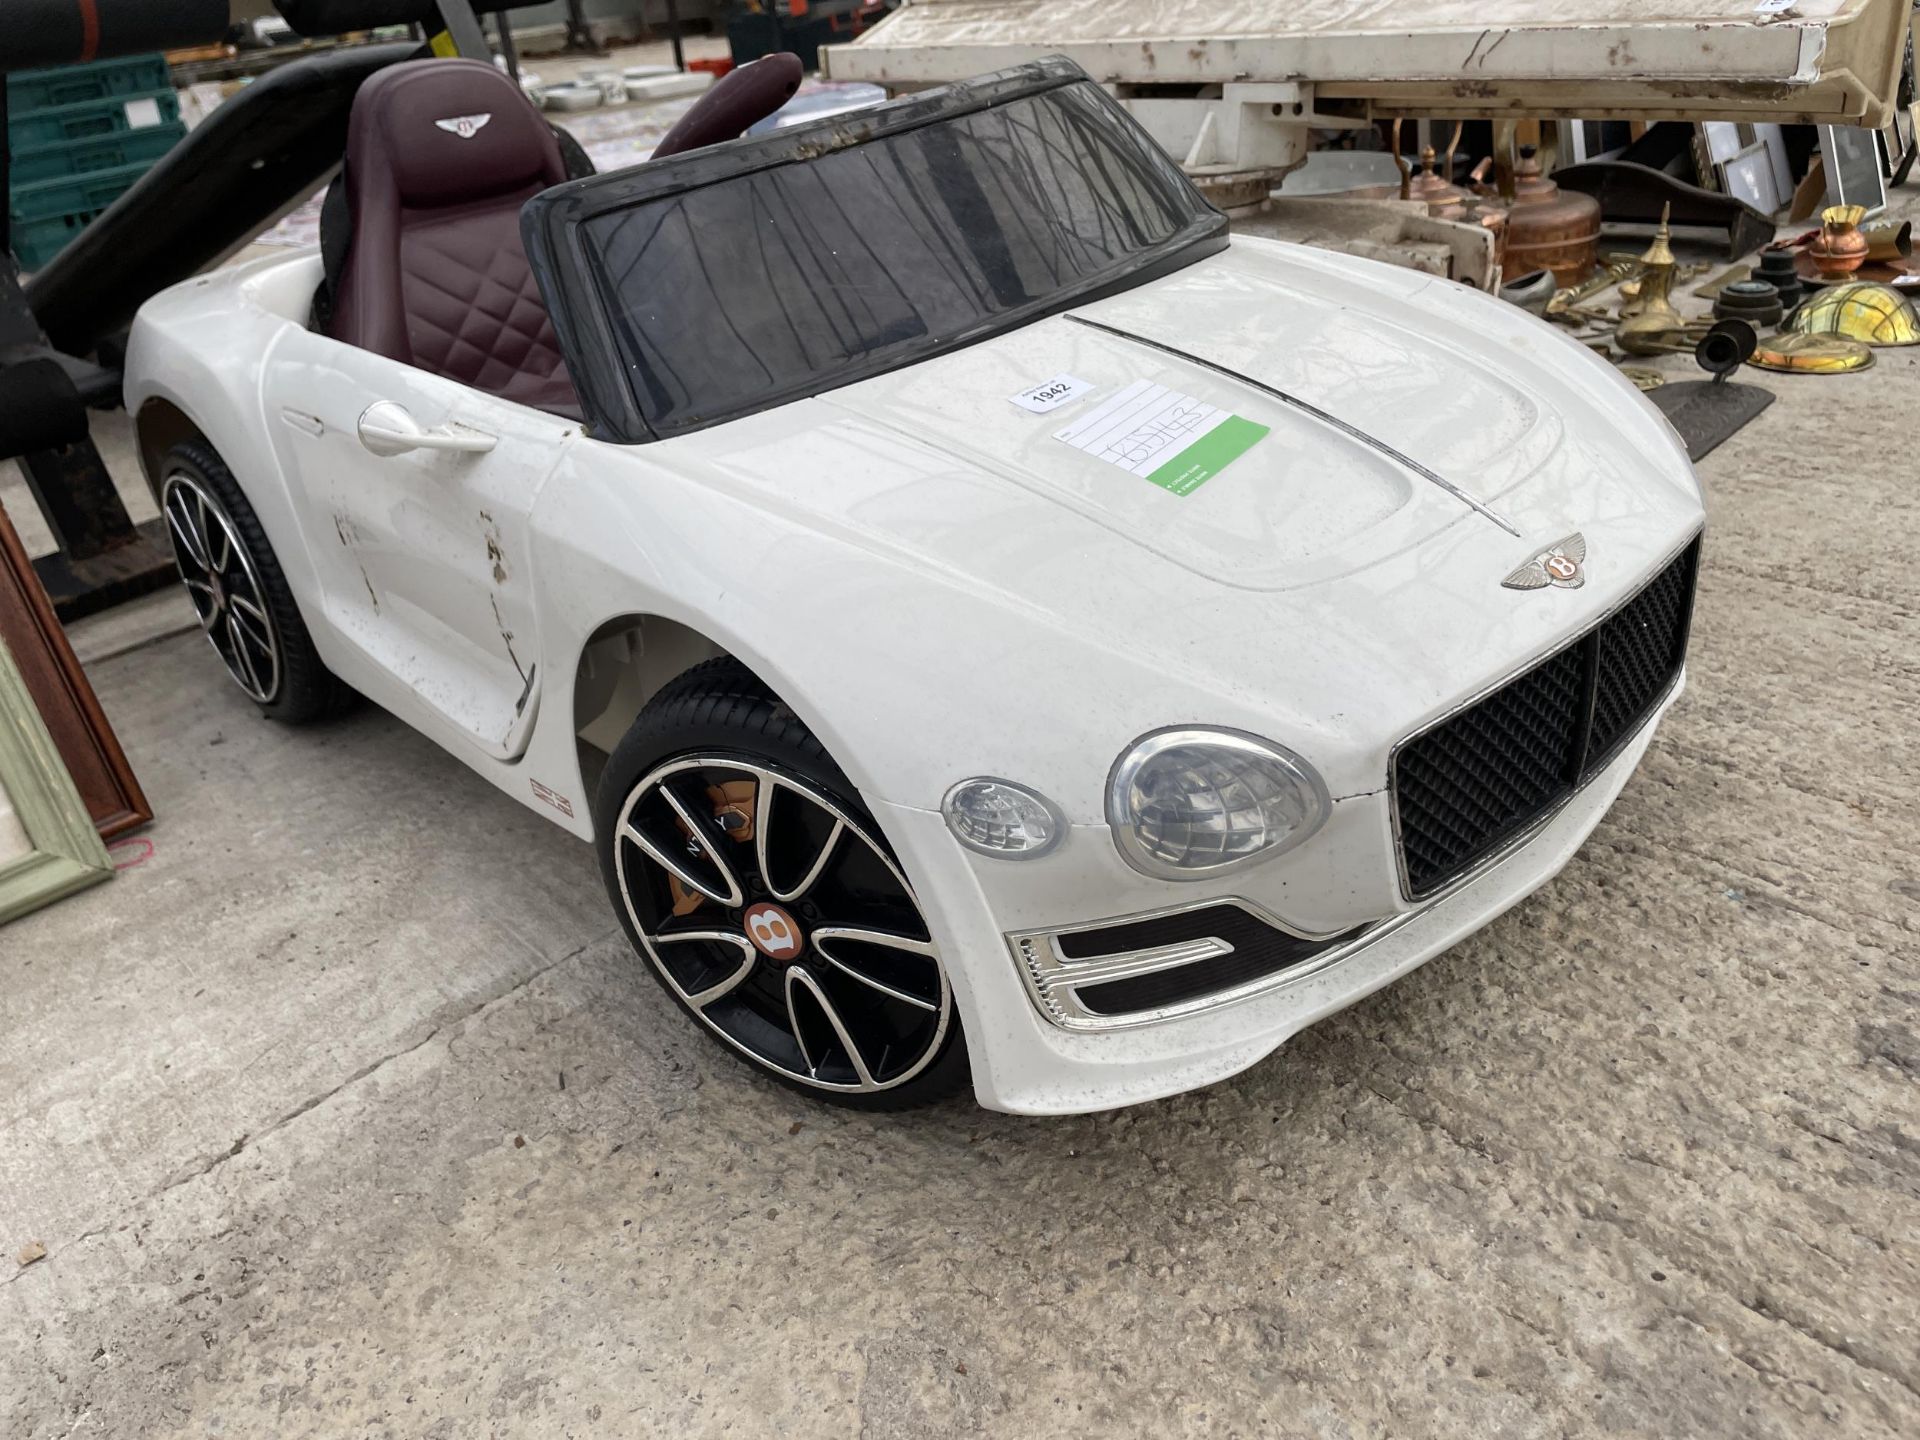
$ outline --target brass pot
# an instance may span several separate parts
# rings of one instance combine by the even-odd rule
[[[1506,225],[1506,264],[1517,272],[1541,268],[1552,270],[1560,287],[1570,288],[1587,279],[1595,268],[1602,210],[1597,200],[1584,193],[1563,191],[1543,170],[1534,148],[1525,147],[1515,171],[1514,200]]]
[[[1822,212],[1822,229],[1808,246],[1808,252],[1820,273],[1826,276],[1839,276],[1852,273],[1866,261],[1871,245],[1858,226],[1865,213],[1864,207],[1856,205],[1830,206]]]

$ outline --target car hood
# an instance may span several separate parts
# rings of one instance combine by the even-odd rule
[[[820,400],[1059,507],[1197,575],[1239,588],[1277,590],[1319,583],[1380,563],[1463,521],[1522,539],[1534,525],[1576,524],[1589,503],[1597,456],[1582,454],[1577,478],[1565,470],[1569,412],[1592,412],[1596,378],[1618,390],[1611,375],[1566,376],[1562,341],[1516,311],[1489,301],[1468,317],[1447,312],[1485,298],[1425,275],[1350,262],[1291,247],[1239,240],[1226,254],[1159,281],[909,369],[832,392]],[[1166,388],[1266,428],[1266,436],[1196,490],[1181,496],[1058,438],[1115,393],[1137,382]],[[1089,385],[1077,399],[1041,414],[1020,407],[1013,396],[1064,375]],[[1617,442],[1610,447],[1637,481],[1647,468],[1644,451]],[[1440,306],[1410,303],[1438,286]],[[1655,460],[1672,469],[1671,450]]]
[[[1642,584],[1702,523],[1698,491],[1674,438],[1643,399],[1604,362],[1518,309],[1444,280],[1290,246],[1237,240],[1228,251],[1144,286],[902,370],[638,451],[672,462],[707,495],[729,495],[791,527],[870,552],[880,567],[824,567],[793,548],[764,555],[782,604],[810,592],[835,626],[857,623],[902,664],[995,678],[1000,696],[1026,695],[1035,720],[1068,665],[1075,685],[1097,693],[1103,731],[1202,718],[1304,743],[1317,758],[1347,751],[1355,778],[1379,773],[1386,726],[1402,732],[1569,637]],[[1143,379],[1220,407],[1269,433],[1185,496],[1063,443],[1056,435],[1123,387]],[[1499,583],[1532,555],[1577,530],[1588,539],[1587,585],[1526,594]],[[1083,397],[1041,415],[1010,398],[1064,373],[1090,383]],[[1480,514],[1439,481],[1470,491],[1498,516]],[[970,594],[964,613],[942,595]],[[916,638],[940,635],[936,656]]]

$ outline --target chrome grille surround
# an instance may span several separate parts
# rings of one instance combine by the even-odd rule
[[[1523,843],[1611,764],[1620,751],[1659,711],[1682,680],[1702,536],[1698,530],[1653,568],[1634,591],[1563,644],[1513,670],[1394,745],[1388,767],[1394,849],[1402,897],[1420,905],[1439,898]],[[1461,738],[1455,755],[1424,761],[1425,775],[1411,763],[1420,752],[1470,722],[1478,730]],[[1409,851],[1420,846],[1418,867],[1409,862]],[[1656,666],[1649,644],[1667,657]],[[1666,633],[1647,638],[1657,623]]]

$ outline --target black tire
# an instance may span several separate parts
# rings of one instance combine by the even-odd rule
[[[724,657],[695,666],[663,687],[629,729],[601,777],[595,801],[596,842],[610,901],[642,966],[709,1037],[763,1075],[814,1098],[857,1109],[891,1111],[931,1104],[958,1092],[970,1079],[965,1042],[946,976],[909,885],[857,790],[806,726],[744,666]],[[630,815],[634,829],[655,827],[659,849],[685,843],[679,862],[741,892],[738,906],[695,894],[621,830]],[[770,880],[775,833],[816,836],[835,810],[843,823],[815,852],[792,899]],[[829,959],[822,945],[829,931],[849,928],[924,938],[925,954],[908,954],[837,936],[841,958]],[[775,898],[795,907],[794,916],[773,906],[794,947],[778,961],[745,932]],[[683,821],[657,805],[649,821],[645,807],[663,799],[669,779],[695,798]],[[722,998],[697,1008],[682,990],[736,970]],[[729,934],[729,943],[666,944],[676,927]],[[717,773],[756,788],[723,809],[714,787]],[[693,913],[665,910],[668,898],[697,907]],[[798,1044],[790,1051],[776,1032],[784,1025]],[[644,912],[658,946],[643,936],[639,916]],[[753,831],[763,819],[767,838],[752,848]],[[783,984],[785,1020],[771,992]],[[701,825],[706,852],[686,821]],[[711,824],[699,798],[703,792],[712,802]],[[683,843],[657,818],[678,824]],[[864,951],[855,969],[841,960]]]
[[[327,670],[317,654],[285,576],[254,510],[223,460],[209,445],[195,441],[176,445],[166,453],[161,466],[160,501],[177,565],[207,636],[232,679],[268,718],[287,723],[304,723],[339,713],[353,704],[356,694]],[[270,654],[256,639],[271,642]],[[223,559],[222,544],[232,545]]]

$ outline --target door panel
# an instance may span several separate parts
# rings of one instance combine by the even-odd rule
[[[328,622],[342,640],[373,663],[375,698],[397,710],[421,703],[466,733],[482,751],[497,758],[515,758],[527,743],[540,692],[526,522],[534,496],[579,427],[305,331],[290,332],[269,356],[265,383],[268,428],[301,512]],[[369,450],[358,432],[361,416],[380,400],[400,405],[421,428],[495,437],[494,449],[483,454],[418,449],[384,457]]]

